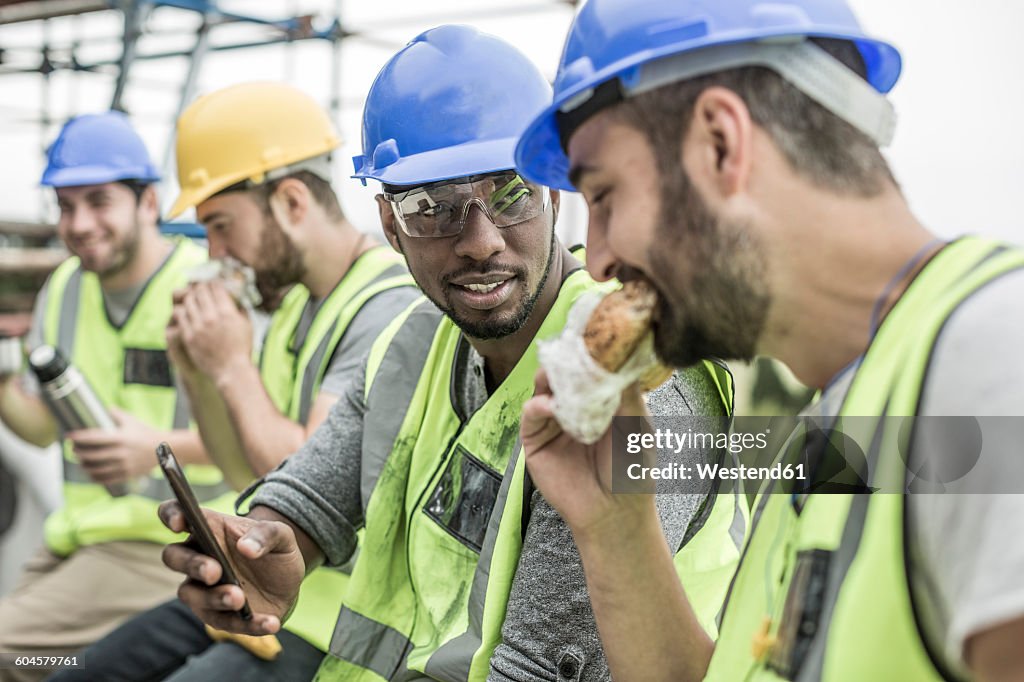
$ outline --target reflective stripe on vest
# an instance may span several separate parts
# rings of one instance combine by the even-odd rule
[[[190,242],[179,239],[167,259],[146,284],[127,319],[116,328],[108,320],[97,275],[82,271],[76,258],[67,259],[52,275],[48,284],[42,336],[46,342],[57,347],[84,374],[104,404],[124,410],[157,429],[188,428],[186,403],[175,387],[166,352],[164,329],[172,311],[171,291],[184,284],[186,272],[205,259],[205,251]],[[161,524],[155,513],[156,503],[174,496],[156,465],[134,493],[113,499],[102,486],[93,483],[74,455],[69,442],[64,442],[64,505],[48,517],[45,528],[46,543],[56,554],[67,555],[80,546],[116,540],[136,540],[166,543],[177,538]],[[216,467],[191,465],[184,467],[199,499],[219,509],[230,509],[231,496]],[[129,352],[148,360],[156,370],[138,377],[126,377],[126,357]]]
[[[360,256],[319,306],[300,348],[293,348],[294,336],[309,298],[309,291],[302,285],[293,286],[273,316],[265,338],[260,360],[261,379],[270,397],[280,412],[294,421],[305,424],[331,357],[353,318],[372,297],[384,291],[398,287],[415,285],[400,256],[388,247],[379,246],[371,249]]]
[[[377,341],[367,363],[367,408],[364,429],[362,490],[367,530],[328,656],[322,664],[317,679],[372,680],[485,680],[494,648],[500,641],[507,603],[522,545],[525,462],[518,439],[518,421],[523,403],[532,395],[537,361],[533,343],[510,374],[476,413],[463,420],[453,406],[454,367],[467,342],[452,323],[425,301],[409,308]],[[734,501],[721,496],[723,513],[712,513],[694,542],[717,550],[706,554],[732,556],[718,587],[719,598],[706,620],[713,621],[739,551],[727,532],[733,523]],[[562,330],[569,307],[580,294],[597,286],[582,270],[568,277],[536,338],[552,337]],[[465,485],[473,491],[472,499],[463,495]],[[451,585],[451,590],[437,590],[437,584]]]
[[[727,603],[720,636],[707,678],[714,681],[794,679],[804,681],[850,682],[870,679],[921,680],[955,679],[952,672],[942,669],[918,630],[904,551],[906,495],[884,494],[812,494],[795,500],[804,504],[799,511],[788,494],[762,494],[756,506],[754,527]],[[833,433],[843,433],[865,447],[871,485],[887,490],[904,489],[907,471],[898,452],[897,429],[883,417],[916,415],[931,353],[941,328],[962,301],[998,277],[1024,268],[1024,252],[985,239],[967,238],[946,246],[916,277],[881,325],[852,381]],[[786,642],[786,648],[803,653],[791,666],[779,660],[783,648],[776,644],[761,661],[752,656],[752,642],[770,616],[770,636],[787,630],[785,616],[800,609],[784,609],[788,598],[798,601],[807,594],[792,582],[794,571],[801,562],[805,571],[814,563],[822,565],[819,617],[801,623],[799,641]]]
[[[272,401],[278,409],[292,420],[305,425],[330,360],[353,319],[368,301],[379,293],[398,287],[415,285],[400,256],[387,247],[375,247],[362,254],[317,309],[300,348],[291,346],[309,296],[308,290],[302,285],[294,286],[271,319],[260,360],[261,377]],[[283,627],[323,651],[327,650],[348,581],[347,571],[325,566],[314,571],[303,581],[297,603]]]

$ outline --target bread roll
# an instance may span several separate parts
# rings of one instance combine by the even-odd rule
[[[609,372],[617,372],[634,352],[642,339],[649,331],[654,309],[657,303],[657,294],[651,285],[644,280],[632,280],[625,283],[622,288],[605,296],[591,314],[583,334],[587,349],[598,364]]]
[[[645,336],[651,332],[651,325],[659,295],[650,283],[642,279],[626,281],[622,288],[607,295],[596,307],[590,317],[583,334],[585,344],[590,354],[601,367],[610,372],[618,372],[634,353]],[[652,390],[666,381],[672,375],[673,369],[658,363],[653,365],[640,377],[639,382],[643,390]]]

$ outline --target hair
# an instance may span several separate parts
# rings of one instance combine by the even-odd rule
[[[125,179],[117,181],[117,183],[122,185],[129,189],[134,194],[137,205],[141,200],[143,193],[153,184],[150,182],[134,179]]]
[[[667,85],[626,100],[612,110],[617,118],[645,134],[661,171],[679,163],[678,152],[681,140],[688,132],[697,99],[708,87],[721,86],[735,92],[746,103],[753,121],[768,133],[794,171],[820,187],[844,194],[866,197],[876,196],[890,183],[897,185],[887,162],[876,144],[866,135],[816,102],[775,72],[765,67],[752,66],[733,69]],[[866,80],[866,66],[856,44],[846,40],[811,38],[814,43]]]
[[[331,220],[340,221],[344,219],[344,215],[338,199],[330,183],[321,178],[313,172],[305,170],[300,170],[285,176],[252,188],[251,192],[266,213],[270,213],[269,198],[284,179],[296,179],[308,188],[314,200],[326,213]],[[229,188],[223,191],[229,191],[234,188]]]

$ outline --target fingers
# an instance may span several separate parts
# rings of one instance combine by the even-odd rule
[[[531,451],[538,449],[563,432],[554,416],[553,407],[553,397],[549,395],[537,395],[527,401],[523,408],[521,423],[521,438],[524,444],[529,443]]]
[[[185,543],[174,543],[166,546],[162,553],[162,560],[167,567],[188,577],[197,583],[208,586],[216,585],[221,578],[223,571],[218,561],[197,551]]]
[[[86,472],[93,481],[102,484],[110,484],[124,482],[128,477],[128,473],[118,460],[111,462],[104,462],[100,464],[87,464],[83,462],[82,465]]]
[[[180,504],[175,500],[169,500],[160,504],[157,511],[159,517],[164,525],[169,529],[177,533],[186,532],[188,529],[186,520]]]
[[[92,449],[106,447],[110,447],[119,443],[120,439],[117,432],[98,429],[84,429],[77,431],[69,432],[66,437],[72,441],[76,454],[80,448],[85,449]]]
[[[273,615],[254,613],[251,621],[243,620],[238,612],[244,602],[244,596],[241,589],[230,584],[211,588],[187,582],[178,589],[178,596],[202,621],[220,630],[258,636],[277,633],[280,628],[280,620]]]
[[[535,375],[535,395],[547,395],[552,393],[546,372],[544,369],[539,369]]]

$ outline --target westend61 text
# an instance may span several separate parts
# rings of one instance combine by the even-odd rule
[[[630,454],[638,454],[644,449],[672,450],[677,455],[684,449],[726,449],[735,454],[755,447],[763,449],[767,447],[767,434],[770,430],[760,433],[728,433],[696,432],[692,430],[677,432],[667,428],[659,428],[653,432],[627,434],[626,452]]]
[[[628,477],[633,480],[773,480],[805,480],[804,464],[785,464],[777,463],[768,467],[752,467],[741,464],[737,466],[724,466],[717,464],[698,463],[692,466],[676,463],[654,467],[635,463],[628,466],[626,472]]]

